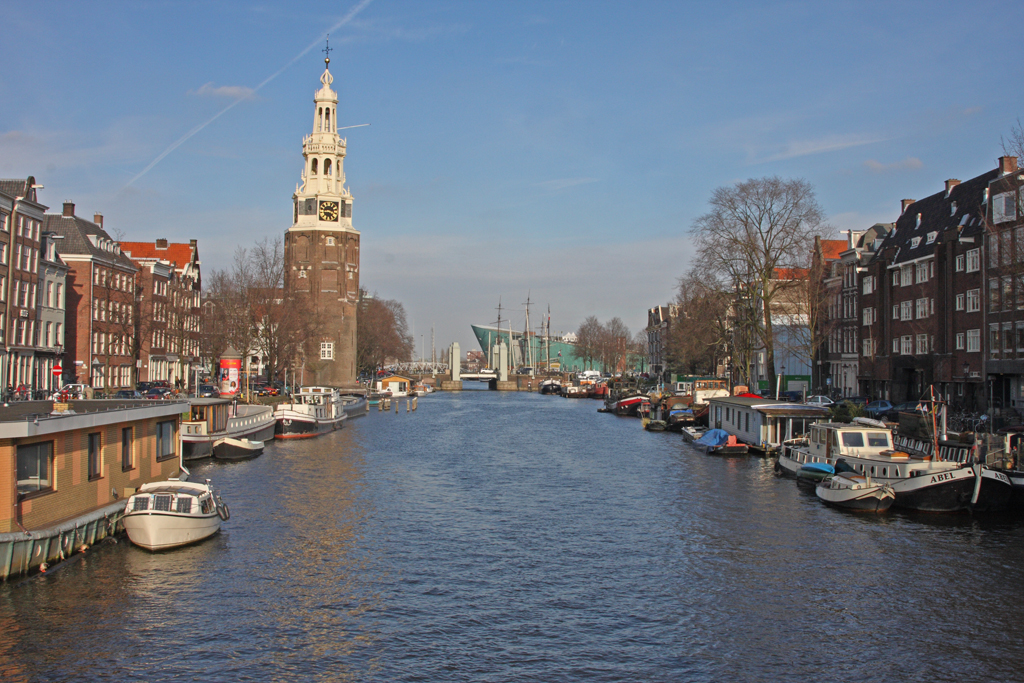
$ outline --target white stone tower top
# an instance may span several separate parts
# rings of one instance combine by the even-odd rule
[[[325,61],[325,69],[320,78],[322,86],[314,95],[314,113],[313,132],[303,138],[304,169],[293,196],[294,208],[292,229],[340,230],[354,232],[352,225],[352,196],[345,184],[344,161],[348,142],[337,134],[337,112],[338,96],[331,86],[334,80],[329,68],[329,46],[324,50],[328,55]]]

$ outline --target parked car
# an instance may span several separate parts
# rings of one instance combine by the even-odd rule
[[[811,405],[820,406],[824,407],[832,405],[835,402],[827,396],[819,395],[815,395],[807,398],[805,402],[806,404]]]
[[[166,388],[154,387],[149,389],[144,396],[146,399],[155,400],[167,398],[172,392]]]
[[[876,400],[867,404],[866,411],[871,418],[879,419],[883,417],[885,413],[893,409],[893,404],[887,400]]]
[[[205,385],[200,385],[198,395],[203,398],[213,398],[221,396],[219,390],[216,386],[208,384],[203,384]]]
[[[144,397],[140,391],[127,389],[123,389],[118,391],[114,394],[113,398],[118,399],[143,399]]]
[[[152,386],[152,382],[138,382],[136,388],[140,393],[144,393],[149,390]]]
[[[925,412],[921,403],[917,401],[899,403],[884,414],[883,419],[894,422],[898,421],[900,412]]]
[[[799,391],[781,391],[779,394],[779,400],[794,403],[799,403],[803,401],[803,392]]]

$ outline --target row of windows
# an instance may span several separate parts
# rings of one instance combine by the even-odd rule
[[[125,356],[130,355],[130,347],[132,340],[131,335],[122,335],[113,333],[93,332],[92,339],[92,353],[96,355],[118,355]]]
[[[56,490],[54,466],[54,440],[38,443],[19,445],[16,453],[17,490],[20,497],[41,492]],[[156,458],[158,462],[175,456],[175,440],[176,423],[172,420],[156,423]],[[102,434],[97,432],[87,434],[87,461],[88,479],[93,480],[100,478],[104,475],[103,469]],[[134,427],[123,427],[121,431],[119,454],[122,471],[126,472],[135,469],[137,465],[134,449]]]
[[[63,323],[52,323],[48,321],[41,327],[37,327],[37,321],[19,318],[15,320],[11,330],[10,345],[46,347],[53,348],[58,345],[63,346],[64,342],[63,333]],[[4,330],[5,314],[0,312],[0,330]],[[37,329],[40,335],[36,337]]]
[[[132,324],[132,309],[130,305],[121,302],[97,298],[93,300],[93,319],[97,321],[107,321],[109,317],[110,322]]]
[[[980,268],[980,249],[975,248],[957,256],[955,262],[955,268],[956,272],[977,272]]]
[[[131,367],[127,365],[118,366],[112,365],[105,367],[101,365],[96,365],[91,368],[90,383],[94,388],[102,389],[113,388],[128,388],[132,386],[131,379]]]
[[[904,301],[893,305],[892,312],[892,319],[906,321],[925,318],[934,315],[934,299],[925,297],[919,298],[914,301]],[[869,324],[865,319],[864,324]]]
[[[917,283],[922,283],[927,281],[934,276],[934,260],[931,259],[913,264],[909,264],[893,270],[893,286],[908,286]]]
[[[14,249],[15,258],[14,261],[14,269],[34,273],[38,273],[38,268],[39,250],[33,247],[16,243]]]
[[[133,278],[126,274],[109,270],[109,269],[97,266],[93,271],[94,277],[94,285],[111,288],[119,291],[132,292]]]

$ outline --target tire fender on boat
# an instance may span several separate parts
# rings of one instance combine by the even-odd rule
[[[230,511],[226,503],[218,496],[215,499],[215,506],[218,514],[224,522],[230,519]]]

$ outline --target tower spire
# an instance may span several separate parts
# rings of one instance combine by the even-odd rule
[[[321,50],[326,54],[325,61],[325,67],[329,68],[330,59],[329,56],[329,52],[333,49],[329,47],[329,34],[327,34],[326,42],[325,40],[326,45],[324,50]]]

